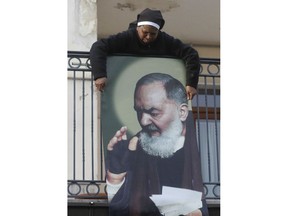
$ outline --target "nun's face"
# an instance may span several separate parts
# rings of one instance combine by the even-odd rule
[[[146,25],[141,26],[137,27],[137,30],[139,38],[140,39],[142,43],[147,44],[151,43],[152,42],[157,38],[158,34],[158,29],[152,26]]]

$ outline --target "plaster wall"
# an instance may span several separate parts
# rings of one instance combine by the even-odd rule
[[[144,1],[104,0],[68,0],[68,51],[89,51],[91,46],[98,38],[105,37],[123,30],[127,29],[128,23],[134,20],[140,11],[147,7],[154,8],[159,8],[162,12],[166,22],[163,30],[172,35],[191,45],[198,50],[200,57],[213,58],[220,58],[220,32],[219,27],[220,18],[217,10],[212,8],[219,7],[216,0],[210,0],[205,4],[198,0],[193,2],[181,0],[182,1]],[[200,8],[203,11],[195,13],[196,7]],[[198,18],[194,16],[197,14]]]
[[[89,51],[91,46],[93,42],[97,40],[97,0],[69,0],[68,3],[68,51]]]

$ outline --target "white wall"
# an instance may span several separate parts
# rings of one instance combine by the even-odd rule
[[[219,2],[210,0],[203,6],[201,1],[192,2],[184,1],[178,1],[179,6],[175,7],[176,12],[166,8],[167,7],[167,1],[161,1],[152,2],[148,1],[141,1],[132,0],[130,5],[138,5],[139,7],[156,6],[159,8],[164,10],[163,15],[167,21],[164,31],[181,39],[185,42],[191,42],[196,49],[198,50],[200,57],[220,58],[219,30],[221,28],[218,26],[220,21],[219,14]],[[127,19],[131,22],[135,17],[136,9],[117,9],[116,5],[117,5],[116,1],[96,0],[68,0],[68,51],[89,51],[92,45],[97,39],[97,29],[99,26],[99,34],[103,35],[108,34],[116,33],[127,28],[129,23]],[[203,11],[199,14],[197,21],[199,25],[194,24],[193,28],[186,25],[190,24],[190,20],[184,23],[185,31],[177,29],[176,27],[183,26],[183,20],[185,16],[190,17],[194,10],[198,10],[202,8]],[[213,25],[213,34],[212,34],[200,29],[204,28],[211,30],[211,25]],[[98,8],[99,16],[101,17],[97,17],[97,5],[101,5],[101,9]],[[173,24],[173,22],[179,22],[179,25]],[[124,18],[119,21],[119,16]],[[174,1],[168,1],[171,5]],[[182,14],[184,15],[175,14],[173,12]],[[199,41],[201,37],[204,41]],[[123,6],[127,5],[118,3]],[[207,11],[210,6],[211,10]],[[123,17],[123,13],[126,15]],[[98,26],[98,21],[100,22]]]
[[[68,51],[89,51],[92,44],[94,42],[97,40],[97,5],[97,0],[69,0],[68,3]]]

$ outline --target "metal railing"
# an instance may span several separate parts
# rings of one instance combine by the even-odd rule
[[[94,88],[89,57],[89,52],[80,52],[68,51],[68,161],[68,198],[103,198],[106,194],[104,151],[101,140],[100,113],[99,101],[101,96]],[[201,160],[204,186],[207,199],[220,199],[220,95],[220,59],[200,58],[201,64],[201,72],[199,77],[198,94],[192,99],[192,111],[194,115],[198,144]]]

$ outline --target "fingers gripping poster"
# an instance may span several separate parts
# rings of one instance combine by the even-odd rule
[[[110,56],[107,61],[107,71],[108,79],[104,91],[101,95],[101,116],[102,140],[105,151],[106,180],[109,205],[109,215],[133,216],[140,215],[169,215],[173,216],[189,214],[202,208],[203,204],[202,199],[203,186],[193,118],[189,110],[185,88],[186,74],[184,64],[181,60],[170,58],[126,56]]]

